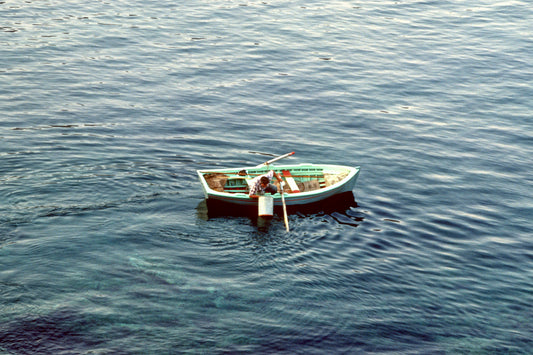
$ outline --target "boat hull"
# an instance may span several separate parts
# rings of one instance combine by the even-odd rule
[[[353,192],[344,192],[314,203],[287,206],[286,210],[288,214],[301,213],[305,214],[324,213],[331,213],[337,211],[343,211],[358,206],[355,200]],[[202,218],[206,219],[220,217],[237,217],[247,216],[251,218],[258,218],[258,205],[253,207],[223,202],[212,199],[203,199],[199,204],[197,208],[199,213],[203,213]],[[284,212],[282,206],[274,206],[274,214],[281,216]]]
[[[257,199],[250,198],[247,193],[243,192],[232,193],[223,191],[217,191],[211,188],[204,177],[208,174],[217,174],[236,175],[239,171],[244,169],[253,176],[257,176],[273,170],[279,173],[285,170],[299,174],[316,174],[321,172],[323,174],[343,174],[343,179],[328,186],[311,191],[288,193],[284,193],[285,202],[287,206],[295,206],[313,204],[333,197],[337,195],[352,192],[360,171],[360,167],[350,167],[334,165],[298,164],[300,165],[290,165],[270,166],[259,168],[255,167],[230,169],[200,170],[197,171],[203,188],[205,197],[208,202],[215,202],[239,206],[257,207],[258,203]],[[274,206],[283,206],[280,192],[272,195],[274,199]]]

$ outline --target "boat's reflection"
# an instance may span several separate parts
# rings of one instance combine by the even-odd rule
[[[358,207],[357,203],[352,192],[347,192],[329,198],[316,203],[296,206],[287,206],[287,214],[304,214],[324,213],[328,214],[336,212],[343,212],[353,207]],[[202,200],[197,208],[198,217],[205,220],[213,218],[228,217],[249,217],[254,220],[258,218],[258,214],[257,207],[249,207],[239,206],[222,202],[209,200]],[[281,206],[275,206],[274,213],[279,216],[283,216],[283,210]]]

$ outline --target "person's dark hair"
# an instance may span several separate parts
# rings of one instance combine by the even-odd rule
[[[261,177],[260,181],[262,182],[260,183],[267,184],[269,183],[269,180],[266,176],[262,176],[264,177]]]

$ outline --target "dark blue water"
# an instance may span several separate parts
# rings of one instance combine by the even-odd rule
[[[355,353],[470,353],[529,353],[533,347],[533,177],[531,166],[533,151],[533,51],[532,12],[529,2],[333,1],[7,1],[0,3],[0,352],[11,354],[50,353],[134,354],[179,353],[269,353],[292,354]],[[291,150],[297,154],[284,162],[359,165],[362,169],[351,204],[289,214],[290,232],[286,232],[280,215],[265,223],[247,216],[213,216],[206,208],[196,169],[254,165]]]

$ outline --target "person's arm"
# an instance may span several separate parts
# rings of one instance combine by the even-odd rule
[[[280,186],[283,181],[280,175],[278,174],[280,173],[274,172],[274,175],[279,182],[280,184]]]
[[[256,179],[254,179],[250,188],[249,195],[250,198],[257,198],[259,197],[256,193],[258,189],[258,188],[257,184]]]
[[[250,190],[249,195],[250,198],[258,198],[260,197],[256,194],[257,188],[256,190],[253,186]]]

